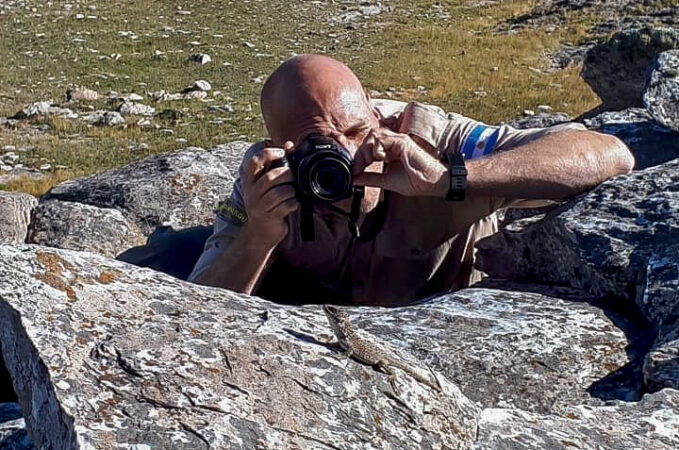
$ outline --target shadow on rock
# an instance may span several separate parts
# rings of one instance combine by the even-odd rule
[[[118,255],[116,259],[142,267],[147,267],[173,276],[183,280],[187,279],[201,254],[206,240],[212,233],[212,227],[204,226],[197,226],[175,231],[172,227],[159,227],[149,235],[146,245],[133,247]]]

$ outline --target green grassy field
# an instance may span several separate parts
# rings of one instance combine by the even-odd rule
[[[195,100],[153,103],[149,97],[145,102],[160,111],[167,109],[178,111],[177,121],[153,116],[150,127],[136,126],[138,118],[128,118],[125,126],[105,128],[90,126],[84,121],[52,118],[21,122],[16,129],[0,129],[0,148],[8,145],[23,149],[20,162],[28,166],[62,165],[68,168],[47,174],[42,180],[17,179],[1,188],[40,194],[59,181],[115,167],[146,156],[190,146],[208,147],[238,139],[256,140],[265,134],[257,102],[262,81],[279,63],[294,54],[320,51],[342,60],[355,70],[367,89],[389,94],[398,99],[424,101],[492,123],[520,116],[523,111],[544,103],[575,116],[598,105],[598,98],[578,76],[578,67],[547,74],[545,54],[557,48],[559,43],[580,41],[592,19],[585,13],[571,13],[557,29],[535,28],[509,35],[496,33],[498,23],[529,10],[536,2],[527,0],[489,2],[480,8],[468,0],[397,0],[389,2],[390,10],[343,21],[360,3],[352,2],[262,0],[220,1],[101,0],[73,3],[69,10],[61,1],[48,7],[41,1],[5,2],[0,22],[0,115],[11,116],[29,102],[52,99],[56,103],[62,102],[68,85],[81,85],[105,94],[110,91],[141,94],[161,90],[176,92],[203,78],[213,85],[207,102]],[[118,104],[105,99],[80,105],[76,110],[115,109]],[[203,66],[186,61],[195,53],[208,53],[213,61]],[[233,105],[234,112],[211,111],[210,105]]]

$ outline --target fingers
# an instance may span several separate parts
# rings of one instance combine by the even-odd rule
[[[251,183],[259,177],[263,173],[265,168],[270,164],[285,157],[285,150],[280,148],[268,147],[257,152],[245,163],[244,172],[245,181]]]
[[[386,181],[386,176],[384,173],[366,172],[359,175],[354,178],[354,184],[364,186],[376,187],[383,188],[387,188]]]
[[[354,156],[353,169],[353,175],[359,175],[371,164],[376,161],[384,161],[386,158],[386,151],[381,141],[379,140],[375,131],[371,130],[366,137]]]
[[[290,185],[280,185],[272,188],[263,195],[260,200],[262,209],[268,212],[272,212],[283,204],[289,202],[294,199],[294,203],[298,203],[295,197],[296,193],[294,187]]]

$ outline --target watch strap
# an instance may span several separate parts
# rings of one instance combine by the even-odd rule
[[[450,178],[450,182],[448,191],[446,195],[446,200],[448,201],[461,202],[465,200],[466,196],[467,170],[465,165],[464,156],[460,153],[454,153],[448,157],[448,166]]]

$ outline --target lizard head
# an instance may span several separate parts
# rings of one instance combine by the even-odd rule
[[[348,322],[348,318],[347,314],[342,311],[338,308],[333,306],[327,305],[323,305],[323,309],[328,319],[331,319],[331,324],[333,320],[339,322],[343,323]]]

